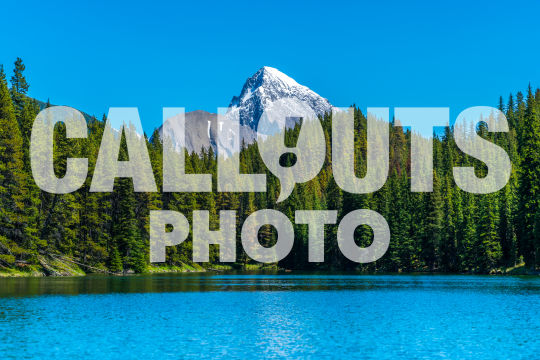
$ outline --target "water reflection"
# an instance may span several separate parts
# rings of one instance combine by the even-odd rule
[[[125,293],[203,292],[214,291],[303,291],[326,290],[411,290],[418,289],[424,291],[481,291],[507,293],[540,294],[540,278],[531,276],[511,277],[454,275],[370,275],[346,274],[315,274],[311,273],[287,274],[274,273],[268,274],[254,273],[250,274],[242,273],[189,273],[187,274],[164,274],[133,276],[115,276],[93,275],[84,277],[10,278],[0,278],[0,297],[21,297],[43,295],[61,295]]]

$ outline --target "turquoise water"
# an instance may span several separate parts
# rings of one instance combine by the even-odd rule
[[[0,279],[0,355],[2,359],[138,359],[263,358],[340,358],[389,359],[401,358],[502,359],[540,359],[540,277],[430,276],[387,275],[383,276],[333,275],[223,275],[189,274],[118,277],[93,276],[78,278]]]

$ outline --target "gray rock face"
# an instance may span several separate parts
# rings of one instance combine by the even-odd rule
[[[186,147],[191,151],[199,151],[203,148],[207,149],[211,147],[216,150],[214,139],[217,137],[217,114],[208,112],[201,110],[198,110],[186,113],[185,119],[186,121]]]
[[[199,152],[203,149],[207,150],[210,148],[216,149],[215,139],[217,138],[217,114],[208,112],[201,110],[194,111],[185,113],[185,143],[181,140],[184,130],[174,118],[169,119],[168,133],[163,135],[163,125],[158,129],[161,140],[165,135],[171,138],[174,148],[179,151],[184,147],[190,152]]]
[[[239,96],[234,96],[230,104],[230,113],[238,112],[240,120],[240,138],[247,144],[254,142],[259,121],[264,111],[272,107],[276,102],[285,103],[287,109],[293,112],[304,113],[308,109],[318,115],[331,112],[332,106],[327,99],[323,98],[308,88],[300,84],[275,68],[264,66],[246,81]],[[185,144],[181,144],[180,137],[180,125],[171,123],[169,127],[169,135],[177,149],[185,146],[189,152],[199,152],[203,149],[212,149],[217,152],[217,114],[199,110],[185,113]],[[159,127],[159,134],[163,140],[163,128]]]

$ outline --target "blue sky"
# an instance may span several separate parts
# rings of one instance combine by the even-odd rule
[[[430,1],[351,2],[345,1],[256,1],[210,2],[201,0],[185,2],[156,0],[103,2],[47,1],[3,2],[2,7],[0,61],[10,73],[16,56],[22,57],[26,64],[31,96],[60,105],[68,105],[99,116],[111,106],[135,106],[139,108],[144,128],[148,132],[161,124],[162,107],[184,107],[188,110],[202,109],[215,112],[218,107],[228,106],[232,95],[238,95],[245,80],[263,65],[274,66],[326,98],[336,106],[347,106],[355,103],[363,108],[370,106],[450,106],[452,118],[468,106],[496,105],[499,96],[525,89],[528,83],[540,86],[540,57],[538,16],[540,9],[539,1],[451,1],[446,2]]]

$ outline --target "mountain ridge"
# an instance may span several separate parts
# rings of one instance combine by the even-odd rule
[[[240,136],[242,141],[247,144],[255,142],[258,123],[264,111],[270,108],[279,101],[280,108],[284,106],[287,110],[301,114],[308,113],[320,116],[330,112],[333,107],[327,99],[322,97],[306,86],[300,84],[292,78],[275,68],[264,66],[245,81],[240,94],[232,97],[229,107],[229,114],[234,115],[237,111],[240,121]],[[185,141],[183,145],[180,140],[179,127],[171,122],[168,127],[173,145],[178,149],[185,146],[188,152],[199,152],[203,149],[211,148],[217,152],[217,114],[201,110],[196,110],[185,113]],[[163,140],[163,126],[159,126],[158,131],[159,135]]]

